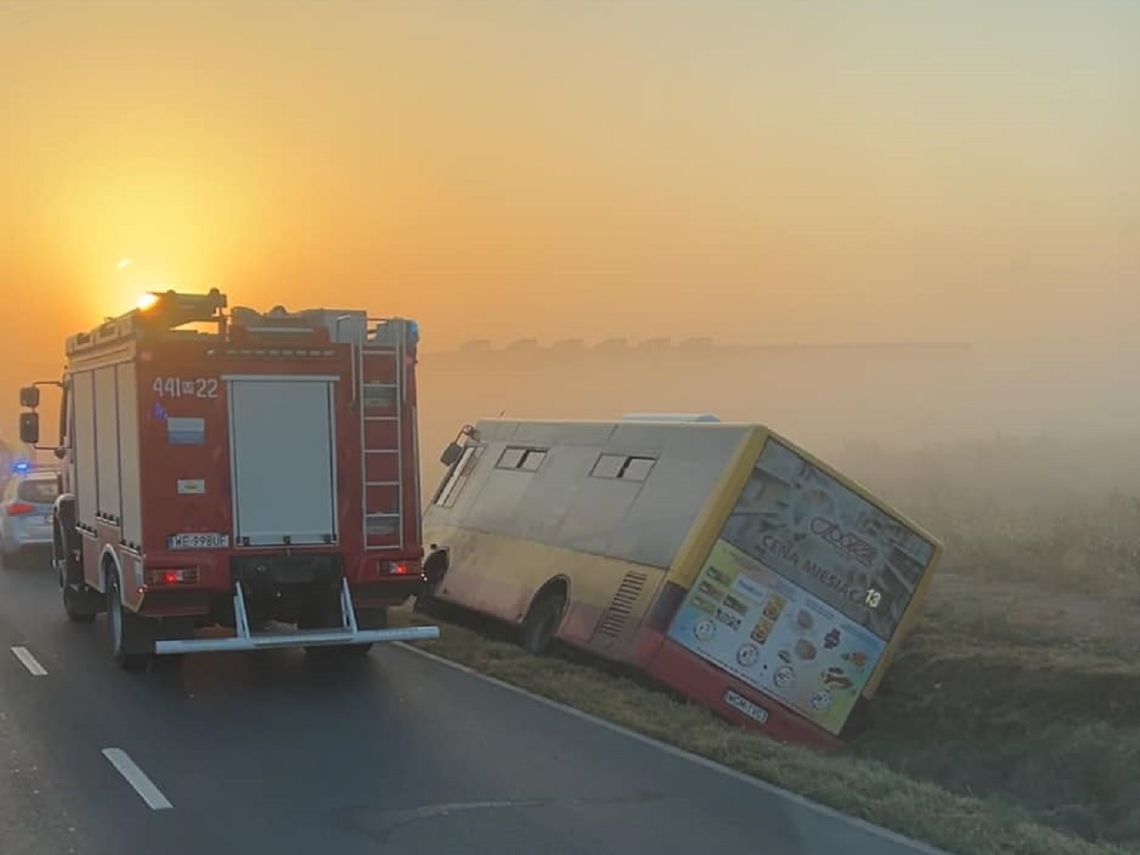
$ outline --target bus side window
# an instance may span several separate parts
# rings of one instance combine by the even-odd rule
[[[623,480],[640,481],[646,480],[655,462],[654,458],[640,457],[630,457],[627,460],[620,476]]]
[[[597,459],[590,473],[592,477],[615,479],[640,482],[646,480],[657,458],[644,456],[603,453]]]

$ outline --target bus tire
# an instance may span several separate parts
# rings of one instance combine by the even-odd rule
[[[434,587],[430,588],[426,585],[415,597],[413,607],[413,612],[419,614],[430,617],[437,617],[441,616],[440,602],[434,595]]]
[[[562,617],[565,601],[564,595],[558,592],[552,592],[542,596],[531,608],[522,624],[521,631],[521,646],[531,655],[542,655],[549,649]]]

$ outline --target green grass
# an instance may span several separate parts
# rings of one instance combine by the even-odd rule
[[[839,465],[891,499],[946,540],[946,556],[920,618],[846,748],[832,756],[778,743],[724,723],[703,708],[580,654],[532,658],[486,623],[441,623],[441,639],[422,645],[429,651],[765,780],[901,833],[956,853],[1085,853],[1140,852],[1140,509],[1140,502],[1112,490],[1076,497],[1034,478],[1068,465],[1054,444],[1001,442],[995,447],[937,449],[908,457],[864,453]]]

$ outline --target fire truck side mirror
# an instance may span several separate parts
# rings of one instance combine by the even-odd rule
[[[35,412],[26,412],[20,414],[19,423],[19,430],[21,442],[32,445],[38,444],[40,435],[39,424],[39,414]]]
[[[449,467],[455,464],[461,458],[464,448],[455,442],[451,442],[441,455],[440,460],[442,464]]]
[[[29,408],[33,409],[39,406],[40,400],[40,392],[37,386],[21,387],[20,394],[20,403],[21,407]]]

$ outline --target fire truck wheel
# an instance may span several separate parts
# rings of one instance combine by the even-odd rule
[[[97,612],[84,607],[81,595],[69,585],[64,584],[62,597],[65,612],[69,621],[76,623],[92,623]]]
[[[117,573],[112,570],[108,573],[106,589],[108,622],[112,656],[116,663],[126,670],[135,670],[145,665],[147,656],[132,649],[137,645],[141,628],[140,623],[141,619],[123,607],[121,599]]]
[[[340,655],[356,658],[362,658],[368,655],[373,645],[371,642],[366,644],[348,645],[341,646],[334,648]]]
[[[389,626],[388,615],[388,609],[383,607],[375,608],[357,609],[357,624],[360,629],[385,629]]]
[[[359,629],[386,629],[388,625],[388,608],[370,608],[357,610],[357,621]],[[329,649],[338,651],[340,655],[344,655],[357,658],[361,658],[367,655],[373,647],[373,643],[337,646]]]
[[[561,618],[565,603],[565,596],[559,592],[552,592],[542,596],[532,607],[522,624],[521,645],[531,655],[540,655],[548,651]]]
[[[372,647],[372,642],[367,644],[345,645],[325,645],[305,647],[306,655],[317,661],[328,661],[334,658],[345,657],[354,658],[362,658],[368,655]]]

